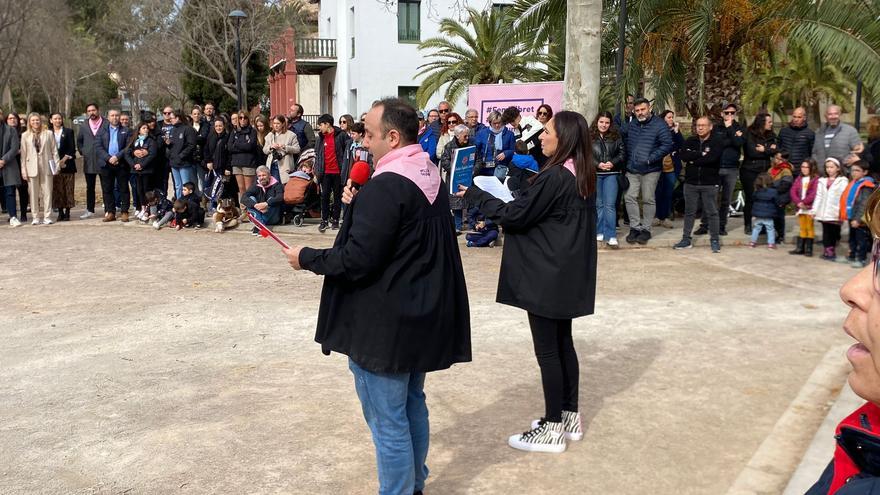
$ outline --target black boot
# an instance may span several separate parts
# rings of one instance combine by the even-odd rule
[[[789,254],[794,255],[803,255],[805,251],[804,250],[804,239],[800,238],[801,237],[796,237],[796,247],[794,250],[790,251],[789,250]]]
[[[808,257],[812,257],[813,255],[813,249],[814,239],[810,238],[811,239],[804,239],[804,255]]]

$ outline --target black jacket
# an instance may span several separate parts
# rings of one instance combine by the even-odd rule
[[[595,301],[597,250],[595,237],[597,216],[594,194],[586,200],[579,195],[574,175],[562,166],[549,166],[542,170],[529,187],[510,203],[505,203],[475,186],[468,188],[465,198],[469,204],[476,205],[481,213],[505,229],[505,236],[496,302],[517,307],[546,318],[567,319],[593,314]]]
[[[789,124],[780,130],[778,138],[778,145],[779,149],[789,151],[789,156],[788,161],[799,169],[800,165],[807,159],[811,157],[815,139],[815,133],[806,124],[801,127],[794,127]],[[824,164],[819,164],[820,169],[824,176]]]
[[[131,168],[131,173],[141,175],[151,175],[154,171],[154,164],[158,156],[158,144],[156,140],[152,135],[148,135],[144,140],[142,145],[137,145],[137,137],[125,150],[125,159]],[[149,154],[142,158],[138,158],[134,156],[134,151],[138,149],[146,149]],[[141,165],[141,170],[135,170],[135,164]]]
[[[257,154],[258,144],[256,131],[253,126],[249,125],[248,126],[237,129],[230,133],[227,148],[230,154],[230,165],[234,167],[247,168],[256,168],[261,163],[257,163]]]
[[[742,167],[750,171],[757,172],[766,172],[770,167],[771,158],[777,152],[770,146],[776,144],[776,139],[775,135],[771,133],[767,138],[756,137],[751,131],[746,131],[746,144],[744,150],[745,157]],[[760,144],[766,148],[763,152],[757,150],[756,146]]]
[[[610,162],[614,165],[613,169],[609,171],[605,171],[597,168],[597,175],[605,175],[618,174],[624,171],[625,161],[625,145],[621,135],[617,139],[607,140],[601,136],[592,140],[593,160],[597,167],[599,163]]]
[[[196,134],[196,149],[194,155],[195,163],[201,165],[204,163],[203,159],[204,149],[206,145],[207,139],[210,134],[216,134],[213,129],[213,123],[203,119],[201,120],[199,129],[196,131],[194,126],[193,129]]]
[[[778,214],[778,210],[777,201],[779,194],[775,187],[771,186],[755,191],[752,200],[752,216],[757,218],[768,219],[776,218]]]
[[[202,166],[206,167],[208,163],[212,163],[213,168],[217,174],[222,175],[225,171],[229,169],[229,153],[227,149],[227,145],[229,134],[225,131],[219,135],[213,131],[207,136],[205,146],[203,150]]]
[[[877,406],[869,402],[841,421],[835,430],[836,447],[832,459],[815,485],[808,490],[805,495],[880,495],[880,433],[880,417]]]
[[[717,134],[721,137],[723,149],[720,160],[720,168],[738,168],[743,146],[746,140],[746,131],[738,122],[734,121],[730,127],[726,127],[723,123],[719,123],[714,126],[713,133]],[[739,136],[736,135],[739,131]]]
[[[174,126],[171,132],[170,143],[167,147],[166,151],[168,161],[171,167],[178,168],[196,165],[195,156],[197,144],[197,137],[195,129],[188,125],[180,123]]]
[[[249,189],[248,188],[242,197],[241,203],[248,208],[253,208],[254,204],[265,202],[271,207],[283,205],[283,194],[284,190],[282,184],[273,177],[270,177],[270,181],[269,185],[265,187],[261,186],[258,180],[255,180]]]
[[[343,170],[346,170],[348,166],[344,162],[351,140],[350,135],[334,125],[334,147],[338,166],[341,174]],[[325,166],[325,162],[324,141],[325,137],[323,133],[319,132],[316,141],[315,148],[315,176],[320,180],[324,174]]]
[[[724,138],[717,133],[711,133],[706,141],[701,141],[699,137],[695,135],[688,138],[684,143],[679,153],[685,168],[685,183],[693,185],[717,185],[719,181],[719,170],[724,147]]]
[[[394,173],[385,173],[376,176],[363,186],[348,208],[347,217],[331,249],[303,248],[299,260],[303,267],[325,277],[318,318],[316,338],[326,355],[333,351],[347,355],[361,367],[374,372],[402,373],[407,372],[427,372],[445,369],[454,364],[471,360],[470,325],[468,295],[445,184],[440,182],[441,189],[433,205],[428,202],[423,192],[410,180]]]
[[[76,160],[76,147],[74,133],[72,129],[64,127],[61,134],[60,143],[57,150],[58,152],[59,159],[66,155],[72,157],[66,161],[60,172],[63,173],[77,173]],[[54,137],[54,129],[50,129],[53,133]]]

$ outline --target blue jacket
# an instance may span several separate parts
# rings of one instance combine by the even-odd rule
[[[109,126],[103,126],[96,137],[95,142],[95,148],[101,169],[109,166],[108,160],[112,157],[109,153],[110,137],[110,130]],[[115,155],[118,161],[117,166],[121,165],[126,166],[128,165],[125,159],[125,150],[128,144],[129,139],[131,135],[131,130],[121,126],[117,126],[117,139],[118,151]]]
[[[753,196],[752,215],[757,218],[769,219],[777,217],[778,213],[778,209],[776,201],[777,197],[777,191],[773,186],[758,190],[757,189]]]
[[[515,167],[526,170],[530,170],[537,173],[539,171],[539,167],[538,163],[532,155],[526,154],[515,154],[512,158],[511,164]]]
[[[478,132],[475,137],[476,155],[476,160],[475,169],[482,169],[485,162],[495,162],[495,157],[500,153],[504,153],[505,159],[495,164],[498,165],[509,166],[513,157],[515,150],[515,137],[512,131],[505,126],[502,130],[502,145],[501,149],[495,149],[493,155],[491,152],[495,143],[490,144],[490,140],[494,141],[495,137],[490,128],[486,127]]]
[[[436,157],[436,151],[439,139],[439,128],[433,125],[428,125],[423,132],[418,138],[418,141],[422,148],[429,156],[432,162],[436,165],[439,163],[439,158]]]
[[[629,123],[626,128],[626,149],[628,154],[627,165],[627,171],[631,173],[644,174],[662,171],[663,157],[671,153],[673,149],[672,135],[667,124],[661,119],[652,114],[645,122],[634,120]]]

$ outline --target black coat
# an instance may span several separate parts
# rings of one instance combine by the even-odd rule
[[[341,174],[343,170],[347,169],[348,165],[344,163],[347,152],[351,142],[349,134],[334,126],[334,148],[336,155],[337,164]],[[315,146],[315,174],[319,181],[324,174],[325,168],[325,158],[324,145],[325,135],[319,131]]]
[[[475,186],[468,189],[465,198],[469,204],[476,205],[482,214],[504,228],[505,237],[496,302],[521,308],[533,314],[547,318],[568,319],[593,314],[595,301],[597,250],[595,238],[597,215],[594,195],[586,199],[579,195],[574,176],[562,166],[550,166],[540,172],[532,184],[510,203],[505,203]]]
[[[142,145],[137,145],[137,137],[125,150],[125,159],[130,167],[131,173],[139,175],[150,175],[154,173],[154,165],[158,158],[158,152],[159,146],[157,141],[154,136],[148,135],[144,140]],[[149,152],[146,156],[139,158],[134,155],[134,151],[140,149],[145,149]],[[141,166],[140,172],[134,168],[137,163]]]
[[[222,134],[218,134],[213,131],[207,136],[205,146],[203,150],[202,166],[206,167],[208,163],[212,163],[213,170],[218,174],[222,175],[225,171],[230,169],[229,164],[229,153],[227,149],[227,145],[229,134],[225,130]]]
[[[743,168],[753,172],[767,172],[770,167],[771,158],[775,155],[776,151],[771,149],[771,145],[776,144],[776,136],[771,133],[767,138],[757,137],[751,132],[747,130],[746,135],[746,142],[744,150],[744,154],[745,158],[742,165]],[[757,150],[756,146],[760,144],[766,148],[763,152]]]
[[[193,125],[193,129],[196,134],[196,149],[194,155],[195,164],[196,163],[200,165],[204,163],[203,159],[204,149],[206,145],[207,139],[210,134],[216,134],[213,129],[213,121],[210,122],[204,119],[202,119],[199,124],[199,128],[197,131]]]
[[[719,172],[724,146],[724,137],[717,133],[711,133],[708,139],[702,142],[697,135],[689,137],[684,143],[678,154],[685,165],[685,183],[693,185],[717,185],[719,181]]]
[[[815,139],[815,133],[807,125],[797,128],[790,124],[781,129],[778,136],[778,143],[779,149],[789,151],[789,156],[788,161],[798,168],[804,161],[811,157]],[[824,176],[824,164],[819,164],[820,170]]]
[[[72,174],[77,172],[76,161],[76,148],[74,132],[72,129],[63,127],[60,139],[60,143],[57,150],[58,152],[59,159],[63,158],[65,155],[71,157],[65,163],[59,172]],[[53,133],[54,138],[54,129],[50,129]]]
[[[184,124],[176,124],[171,132],[170,143],[167,147],[166,151],[169,165],[174,168],[181,168],[196,165],[196,159],[197,135],[195,129],[188,125]]]
[[[742,154],[742,148],[745,143],[747,130],[743,128],[738,122],[734,121],[728,128],[724,123],[719,123],[714,126],[713,133],[717,134],[721,137],[723,149],[720,162],[721,168],[737,168],[739,165],[739,161]],[[739,131],[740,135],[736,136]]]
[[[618,174],[624,170],[625,162],[625,147],[623,137],[618,135],[617,139],[608,140],[604,138],[600,137],[592,139],[593,160],[597,167],[599,163],[610,162],[614,165],[613,170],[607,171],[601,170],[597,168],[597,174],[604,175]]]
[[[230,154],[230,165],[234,167],[247,168],[255,168],[262,163],[257,163],[257,154],[258,144],[256,131],[253,126],[249,125],[248,126],[237,129],[230,133],[227,148]]]
[[[303,249],[299,260],[303,267],[325,277],[319,312],[316,339],[326,354],[333,351],[347,355],[361,367],[374,372],[426,372],[445,369],[456,363],[471,361],[470,325],[468,295],[445,184],[441,181],[439,194],[433,204],[429,204],[423,192],[410,180],[393,173],[385,173],[375,177],[363,186],[348,208],[347,217],[332,249]]]

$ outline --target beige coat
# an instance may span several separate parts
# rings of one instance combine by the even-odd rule
[[[53,160],[57,167],[59,159],[55,140],[51,131],[47,129],[43,129],[39,136],[41,144],[39,154],[34,145],[34,134],[30,129],[21,136],[20,158],[21,162],[22,174],[30,178],[33,178],[43,174],[51,175],[49,161]]]
[[[268,133],[265,137],[265,143],[262,151],[268,156],[266,166],[270,167],[273,160],[272,147],[275,143],[279,143],[285,146],[281,150],[284,154],[283,158],[279,162],[279,170],[282,184],[286,184],[289,177],[289,173],[296,171],[295,155],[300,154],[300,147],[296,134],[288,130],[283,133],[279,134],[272,132]]]

